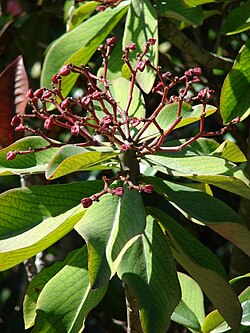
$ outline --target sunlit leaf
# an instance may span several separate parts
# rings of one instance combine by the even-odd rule
[[[85,3],[77,8],[70,16],[67,23],[67,31],[70,31],[77,27],[80,24],[86,19],[90,16],[91,13],[95,10],[99,3],[95,1],[90,1],[86,3]]]
[[[247,1],[240,6],[239,6],[231,10],[225,20],[222,30],[223,33],[229,35],[240,33],[249,29],[250,27],[250,14],[249,16],[250,10],[250,1]]]

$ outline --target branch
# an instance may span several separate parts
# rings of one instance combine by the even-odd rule
[[[168,19],[164,17],[159,19],[159,25],[160,31],[164,38],[166,39],[182,51],[186,53],[191,56],[194,60],[203,65],[209,68],[215,68],[222,69],[226,71],[230,70],[233,64],[233,60],[226,58],[218,56],[215,54],[211,53],[204,49],[200,47],[194,42],[191,40],[182,32]]]
[[[143,333],[141,326],[139,315],[139,308],[135,297],[131,289],[126,285],[125,286],[126,301],[127,315],[127,333]]]

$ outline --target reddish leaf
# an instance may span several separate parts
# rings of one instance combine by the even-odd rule
[[[14,115],[24,113],[27,104],[26,95],[29,86],[27,74],[24,65],[22,56],[18,56],[0,75],[0,115],[1,119],[0,124],[0,146],[4,147],[10,145],[14,141],[13,132],[13,128],[10,124],[12,119]]]

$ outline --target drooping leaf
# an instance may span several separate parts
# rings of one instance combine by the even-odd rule
[[[128,1],[123,1],[120,5],[113,9],[108,9],[101,13],[95,15],[87,20],[71,31],[63,35],[55,42],[53,44],[46,55],[41,76],[41,86],[49,87],[51,83],[51,79],[54,74],[57,73],[64,64],[71,63],[78,65],[87,63],[96,50],[98,46],[112,30],[120,20],[126,13],[130,2]],[[77,74],[72,74],[62,79],[62,93],[64,97],[69,93],[78,76]]]
[[[38,186],[34,186],[26,188],[11,190],[4,193],[0,196],[0,214],[2,218],[0,228],[0,271],[5,270],[15,265],[45,249],[57,241],[69,232],[80,219],[83,215],[85,211],[80,203],[81,199],[100,191],[103,185],[103,181],[91,181],[87,182],[81,182],[64,185]]]
[[[149,0],[132,0],[129,9],[126,20],[124,32],[123,43],[123,48],[129,45],[133,42],[136,43],[136,50],[131,52],[130,53],[130,57],[132,66],[135,66],[136,61],[135,58],[137,52],[141,54],[149,38],[153,38],[157,40],[155,46],[151,46],[146,56],[150,60],[153,65],[157,67],[158,61],[158,36],[157,15],[155,10]],[[155,81],[156,73],[150,69],[146,67],[142,74],[140,70],[136,76],[137,83],[142,89],[145,93],[149,93],[151,90]]]
[[[36,314],[36,304],[39,296],[42,290],[49,280],[63,268],[73,256],[77,250],[72,250],[67,256],[64,261],[55,262],[52,266],[44,268],[33,278],[28,287],[25,296],[23,304],[23,313],[24,317],[25,329],[27,329],[34,325]]]
[[[228,282],[223,266],[215,255],[182,227],[166,213],[155,208],[150,208],[150,212],[164,227],[172,242],[172,250],[175,258],[190,275],[196,280],[207,296],[235,332],[238,332],[242,313],[240,304],[235,293]]]
[[[93,11],[95,10],[99,3],[95,1],[90,1],[86,3],[85,3],[77,8],[77,9],[73,11],[72,15],[70,15],[67,24],[67,31],[71,31],[72,30],[81,24],[84,20],[88,18]]]
[[[205,317],[204,305],[204,301],[203,294],[198,284],[190,277],[182,273],[178,273],[178,278],[180,283],[181,289],[181,295],[182,293],[181,301],[175,309],[170,319],[184,326],[199,332],[201,331],[201,325]]]
[[[6,160],[6,156],[9,151],[26,151],[30,149],[34,149],[49,146],[48,142],[44,139],[40,137],[27,137],[17,141],[11,145],[1,150],[0,151],[0,175],[2,176],[14,174],[25,174],[40,173],[44,172],[51,158],[55,155],[59,148],[52,148],[40,151],[40,152],[24,154],[25,155],[18,155],[12,160]]]
[[[202,24],[203,19],[203,15],[202,8],[198,6],[194,7],[191,7],[187,5],[189,4],[185,4],[185,1],[179,0],[170,0],[166,1],[162,0],[157,0],[156,3],[157,12],[159,16],[165,16],[176,19],[182,21],[183,21],[189,24],[193,24],[198,25]]]
[[[250,256],[250,245],[249,241],[250,237],[250,232],[244,222],[234,210],[218,199],[210,195],[199,190],[168,181],[166,181],[156,177],[146,177],[145,182],[153,184],[155,191],[164,197],[186,217],[192,221],[205,224],[213,230],[218,233],[241,249]],[[200,205],[196,205],[198,201]]]
[[[182,117],[181,121],[176,125],[175,129],[188,125],[195,122],[199,121],[202,113],[202,105],[196,105],[192,107],[189,103],[183,103],[181,115]],[[160,127],[165,131],[173,124],[177,117],[178,107],[178,103],[172,103],[165,106],[156,118],[156,120]],[[142,141],[149,139],[158,135],[160,135],[159,131],[154,124],[150,124],[146,131],[143,134],[140,139]],[[206,109],[206,117],[212,115],[217,110],[216,107],[207,104]]]
[[[32,332],[35,333],[42,333],[49,332],[54,333],[58,332],[65,333],[79,333],[83,330],[85,320],[88,314],[101,300],[105,294],[107,289],[107,284],[101,288],[92,291],[89,281],[88,267],[88,256],[87,247],[85,246],[77,252],[66,264],[44,287],[39,297],[37,304],[37,315],[34,328]]]
[[[5,147],[11,144],[18,135],[13,135],[13,128],[11,125],[11,120],[15,114],[21,114],[25,112],[27,102],[26,95],[29,86],[27,74],[24,65],[22,56],[18,56],[0,75],[0,101],[1,99],[0,110],[1,119],[0,126],[0,147]]]
[[[167,240],[157,222],[150,216],[147,219],[146,228],[142,236],[136,240],[134,244],[124,254],[118,269],[118,275],[132,290],[138,302],[140,310],[140,316],[143,332],[148,333],[150,332],[165,333],[170,323],[170,317],[174,309],[180,300],[180,289],[177,277],[176,270],[172,255]]]
[[[71,145],[67,145],[60,148],[50,161],[48,165],[46,170],[45,175],[47,179],[54,179],[76,171],[85,170],[89,170],[98,164],[99,170],[106,169],[106,165],[102,166],[101,163],[108,160],[116,156],[119,152],[110,147],[99,147],[87,148]]]
[[[250,41],[248,40],[243,46],[240,50],[232,68],[225,80],[222,87],[220,99],[220,110],[224,123],[227,123],[238,116],[243,120],[250,114],[250,77],[249,72],[250,68],[250,64],[249,60],[250,56]]]
[[[247,160],[245,156],[242,151],[241,151],[237,145],[228,140],[225,140],[216,150],[215,149],[211,155],[221,157],[229,161],[236,163],[246,162]]]
[[[146,164],[151,166],[157,170],[168,175],[177,176],[182,176],[187,178],[217,186],[221,188],[247,198],[250,198],[250,182],[239,167],[232,163],[222,158],[211,156],[194,156],[180,157],[179,153],[172,153],[171,157],[164,153],[158,153],[154,155],[145,155],[142,160],[142,162],[146,162]]]
[[[87,242],[89,254],[89,264],[90,281],[93,288],[97,288],[105,284],[116,272],[121,259],[122,255],[133,242],[143,233],[145,226],[145,213],[141,195],[136,191],[125,189],[125,193],[121,198],[116,195],[107,194],[101,197],[99,202],[95,203],[89,208],[80,221],[76,224],[75,229]]]
[[[249,29],[250,27],[250,14],[249,16],[250,10],[250,1],[247,1],[240,6],[239,6],[231,10],[226,18],[222,29],[222,33],[229,35],[240,33]]]

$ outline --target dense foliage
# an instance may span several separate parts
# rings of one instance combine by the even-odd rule
[[[96,332],[103,326],[110,332],[171,332],[184,326],[191,332],[248,332],[250,323],[250,295],[245,283],[250,277],[246,256],[250,254],[249,209],[250,192],[247,137],[249,129],[247,125],[250,106],[249,93],[249,1],[178,0],[68,1],[40,1],[36,5],[20,1],[2,1],[1,32],[3,56],[1,63],[3,69],[0,79],[1,112],[0,137],[0,169],[3,191],[0,197],[0,268],[3,282],[24,266],[30,282],[25,293],[23,311],[25,329],[35,332],[83,332],[87,315],[97,319]],[[11,324],[5,322],[9,314],[3,313],[3,329],[11,333]],[[107,325],[101,316],[119,319]],[[220,255],[218,248],[231,259],[231,264]],[[2,304],[6,303],[4,294],[5,288],[0,296]],[[59,240],[68,248],[62,251]],[[15,331],[24,331],[21,323]]]

